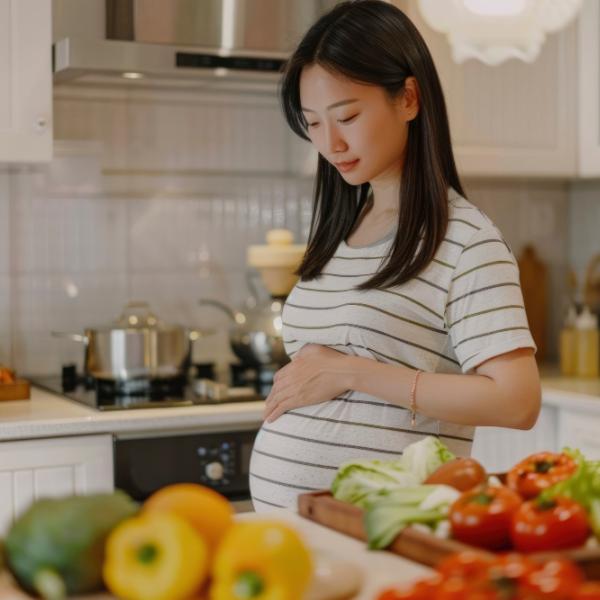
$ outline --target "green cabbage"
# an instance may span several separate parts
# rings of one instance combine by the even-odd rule
[[[405,469],[399,461],[361,460],[344,464],[340,467],[331,487],[331,492],[335,498],[364,508],[366,499],[371,493],[383,490],[389,490],[398,488],[415,486],[419,483],[413,473]]]
[[[419,483],[423,482],[435,471],[442,465],[447,462],[456,458],[454,454],[437,438],[429,436],[408,446],[404,450],[402,457],[402,463],[404,467],[415,475]]]
[[[419,486],[432,473],[444,463],[456,457],[436,438],[429,436],[406,447],[403,454],[399,459],[387,461],[377,460],[358,460],[349,462],[340,466],[331,487],[331,492],[335,498],[364,508],[369,504],[369,496],[380,491]]]

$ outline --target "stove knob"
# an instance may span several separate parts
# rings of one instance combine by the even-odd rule
[[[205,468],[205,474],[209,479],[214,481],[222,479],[224,473],[224,469],[223,465],[219,462],[215,461],[207,464]]]

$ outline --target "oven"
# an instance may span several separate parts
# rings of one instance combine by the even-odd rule
[[[228,498],[238,512],[252,510],[249,489],[249,469],[250,457],[257,429],[233,431],[229,427],[226,431],[198,432],[186,432],[119,434],[114,437],[114,487],[124,491],[138,501],[143,501],[159,488],[175,483],[188,482],[201,484],[211,488]]]

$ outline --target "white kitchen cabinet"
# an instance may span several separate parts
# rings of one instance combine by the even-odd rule
[[[52,159],[52,86],[51,41],[52,37],[51,0],[0,0],[0,162],[7,163],[43,162]]]
[[[396,1],[405,11],[423,35],[432,54],[444,89],[451,127],[454,150],[460,174],[467,176],[534,176],[571,177],[577,174],[577,63],[578,23],[574,21],[563,31],[548,35],[537,60],[531,64],[516,60],[510,60],[500,65],[491,67],[472,59],[460,65],[453,62],[446,36],[431,29],[422,19],[415,1]],[[593,75],[597,87],[597,68]],[[591,0],[598,11],[597,0]],[[596,44],[598,30],[596,18]],[[597,101],[594,110],[598,113]]]
[[[578,70],[579,78],[578,91],[579,105],[577,110],[579,142],[579,175],[585,177],[600,177],[600,26],[600,3],[596,0],[586,0],[583,5],[579,25],[578,50]]]
[[[81,495],[100,492],[110,492],[114,489],[113,478],[113,447],[111,434],[0,442],[0,533],[0,537],[16,517],[36,499],[43,497],[53,497],[77,494]]]
[[[471,455],[483,465],[487,471],[493,473],[504,472],[521,460],[531,454],[542,450],[555,451],[560,447],[557,431],[559,416],[559,411],[556,407],[543,405],[536,425],[530,430],[518,430],[505,428],[487,427],[477,427]]]

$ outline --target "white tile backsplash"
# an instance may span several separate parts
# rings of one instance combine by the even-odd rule
[[[589,263],[594,256],[600,253],[600,181],[591,181],[587,182],[578,182],[573,185],[571,192],[571,202],[570,206],[571,216],[569,224],[569,264],[576,271],[580,294],[581,293]]]
[[[105,198],[58,197],[49,198],[40,190],[32,190],[30,196],[24,193],[14,205],[13,227],[15,243],[14,268],[18,273],[49,273],[79,271],[93,272],[102,271],[118,272],[126,270],[128,225],[127,220],[127,204],[116,198],[108,202]],[[22,181],[27,178],[26,174],[17,176]]]

